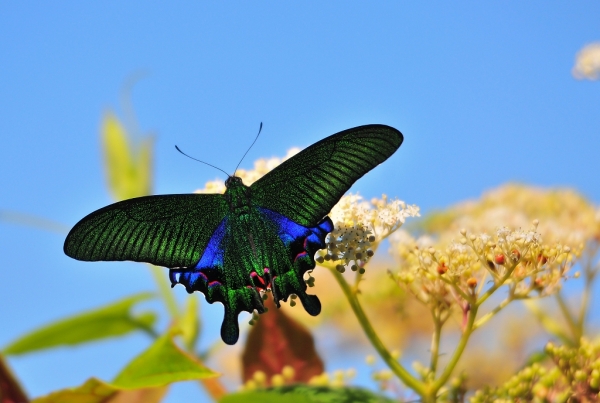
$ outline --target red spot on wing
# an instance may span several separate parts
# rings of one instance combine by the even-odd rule
[[[250,274],[251,279],[253,284],[249,285],[252,287],[256,288],[260,290],[266,290],[271,288],[271,285],[265,278],[254,271],[253,270]],[[265,274],[270,272],[269,268],[264,267],[263,270]],[[272,281],[274,281],[277,276],[273,276]]]
[[[308,244],[308,237],[305,237],[303,243],[303,249],[305,250],[299,253],[298,253],[294,259],[294,261],[295,263],[298,259],[303,257],[307,255],[306,248],[307,250]]]
[[[254,271],[252,271],[250,275],[252,279],[258,281],[259,284],[254,284],[259,288],[264,288],[266,284],[266,282],[264,278],[260,276]]]
[[[305,251],[302,252],[297,254],[294,260],[294,262],[300,258],[301,258],[307,255],[307,252]]]

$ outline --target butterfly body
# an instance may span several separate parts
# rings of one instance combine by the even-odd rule
[[[250,186],[246,186],[239,177],[232,176],[227,179],[225,194],[191,194],[148,196],[121,201],[93,212],[76,224],[67,237],[64,248],[66,254],[80,260],[130,260],[150,263],[171,268],[169,275],[172,285],[183,284],[188,292],[201,291],[209,303],[219,301],[224,305],[225,315],[221,330],[222,340],[233,345],[239,337],[237,317],[241,311],[264,313],[261,293],[270,289],[277,306],[291,295],[297,295],[307,312],[312,315],[318,315],[322,307],[317,297],[306,293],[305,272],[315,268],[314,253],[325,246],[325,238],[333,229],[333,224],[327,215],[332,207],[357,179],[390,156],[401,144],[403,135],[395,129],[381,125],[369,125],[347,130],[321,140],[285,162]]]
[[[201,291],[209,303],[220,301],[225,307],[225,316],[221,330],[222,339],[231,345],[236,342],[239,333],[237,317],[241,311],[251,312],[255,309],[260,313],[265,312],[261,292],[270,290],[277,305],[280,300],[286,301],[291,294],[297,295],[308,313],[314,316],[320,312],[321,306],[317,297],[306,294],[306,284],[303,278],[305,271],[315,268],[314,253],[325,246],[324,238],[334,227],[328,217],[313,228],[307,228],[296,223],[279,214],[252,204],[249,188],[243,184],[239,178],[231,177],[227,182],[227,189],[224,195],[231,209],[214,231],[205,249],[202,257],[195,266],[170,270],[170,279],[173,286],[179,283],[185,286],[188,292]],[[238,267],[244,270],[224,270],[225,267]]]

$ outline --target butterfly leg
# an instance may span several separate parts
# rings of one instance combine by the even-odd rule
[[[249,278],[250,280],[250,284],[248,287],[250,288],[254,291],[252,296],[254,301],[255,308],[260,314],[264,313],[265,308],[264,307],[264,303],[261,295],[257,288],[254,284],[253,277],[251,274]]]
[[[253,296],[255,308],[258,312],[260,314],[264,313],[265,311],[264,303],[262,298],[260,294],[256,288],[254,288],[254,292]]]
[[[266,280],[270,287],[274,301],[278,309],[279,307],[280,309],[280,304],[279,300],[274,281],[275,277],[271,275],[270,271],[267,269],[265,269],[265,274]]]

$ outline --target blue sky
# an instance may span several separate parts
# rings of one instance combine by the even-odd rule
[[[186,193],[223,174],[176,154],[174,145],[231,173],[254,137],[260,121],[264,122],[263,134],[241,166],[247,168],[259,157],[282,156],[292,146],[305,146],[338,131],[362,124],[385,123],[404,132],[405,144],[390,160],[370,173],[352,188],[369,197],[385,193],[419,205],[425,212],[480,195],[484,191],[512,180],[547,187],[570,186],[600,204],[597,161],[600,148],[600,82],[576,81],[570,73],[578,49],[600,38],[600,4],[596,2],[388,2],[174,2],[22,2],[0,2],[0,210],[23,212],[51,219],[70,227],[88,213],[111,202],[105,184],[100,150],[99,129],[101,116],[109,107],[118,109],[123,82],[140,71],[146,74],[133,88],[132,99],[141,133],[156,135],[155,193]],[[62,251],[63,235],[0,222],[0,248],[4,257],[0,271],[0,346],[40,324],[153,287],[152,280],[143,268],[129,263],[86,264],[66,258]],[[109,380],[123,363],[148,343],[142,336],[85,347],[29,356],[9,361],[32,396],[79,383],[92,374]],[[214,331],[209,330],[207,338],[218,338],[217,318]],[[175,390],[168,401],[178,401],[179,391]]]

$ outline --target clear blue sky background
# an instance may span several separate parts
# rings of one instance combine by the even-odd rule
[[[405,135],[405,145],[388,161],[353,187],[368,197],[385,193],[420,205],[425,212],[480,195],[484,191],[510,180],[549,187],[569,185],[599,204],[598,159],[600,148],[600,82],[576,81],[570,74],[577,51],[589,42],[600,40],[600,3],[591,0],[572,3],[543,1],[467,2],[179,2],[168,6],[155,2],[5,2],[0,2],[0,209],[30,213],[71,226],[89,212],[112,202],[105,186],[98,131],[102,112],[118,106],[122,85],[132,74],[141,70],[149,73],[135,86],[132,97],[142,133],[156,133],[155,193],[186,193],[200,187],[220,173],[176,154],[173,145],[231,172],[253,138],[261,120],[265,125],[260,139],[242,165],[247,168],[259,157],[282,156],[292,146],[306,146],[337,131],[367,123],[384,123],[400,129]],[[143,266],[130,263],[85,264],[63,256],[61,235],[0,222],[0,346],[40,324],[153,287],[152,279]],[[148,344],[142,335],[71,350],[66,349],[9,360],[33,397],[61,387],[78,385],[91,374],[110,380],[122,365]],[[214,325],[205,338],[217,339],[222,309],[215,307],[206,316]],[[199,388],[185,385],[173,389],[168,402],[182,401]]]

